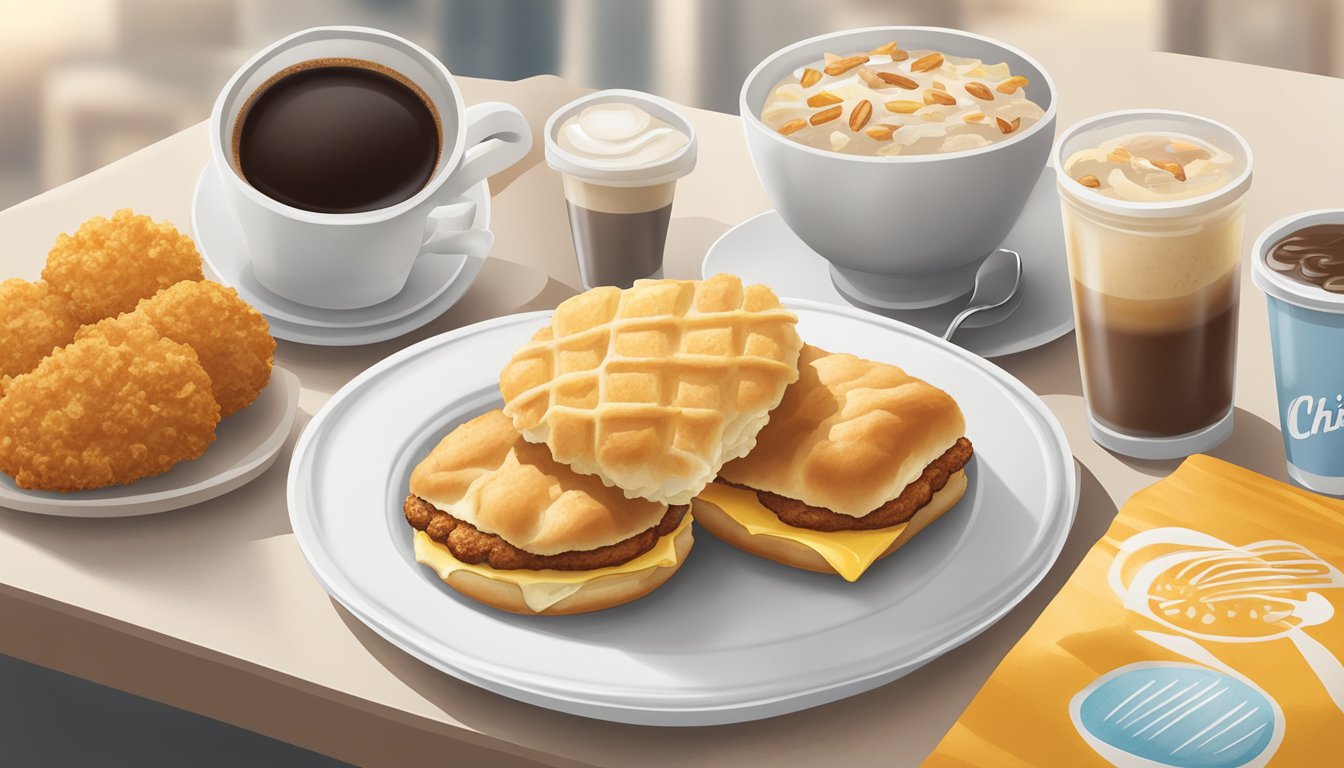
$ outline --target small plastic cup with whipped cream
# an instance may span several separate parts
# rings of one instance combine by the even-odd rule
[[[1094,116],[1065,131],[1054,149],[1075,311],[1076,333],[1090,431],[1095,442],[1117,453],[1144,459],[1175,458],[1211,449],[1232,432],[1240,258],[1246,197],[1251,182],[1252,156],[1247,142],[1228,126],[1195,115],[1157,110],[1137,110]]]
[[[581,278],[585,288],[607,285],[627,288],[637,279],[660,275],[677,180],[694,169],[698,146],[692,125],[670,101],[634,90],[606,90],[575,100],[555,111],[545,125],[545,153],[548,164],[563,175],[564,191]]]

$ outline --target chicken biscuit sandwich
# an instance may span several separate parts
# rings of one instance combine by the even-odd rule
[[[500,410],[493,410],[463,424],[448,434],[412,472],[403,512],[414,530],[414,550],[417,561],[434,569],[441,579],[460,593],[500,609],[521,614],[574,614],[620,605],[650,593],[677,571],[692,546],[691,523],[687,505],[674,506],[642,499],[630,499],[595,476],[578,474],[552,459],[548,446],[526,442]]]
[[[876,561],[890,554],[955,505],[968,485],[964,467],[973,455],[961,410],[949,394],[895,367],[804,345],[799,361],[799,380],[790,386],[749,454],[724,465],[716,478],[694,501],[695,521],[739,549],[798,568],[839,575],[854,582]]]

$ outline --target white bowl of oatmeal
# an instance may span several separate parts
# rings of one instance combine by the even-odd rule
[[[804,40],[770,55],[748,75],[741,92],[740,110],[754,167],[781,218],[804,243],[831,262],[833,281],[842,292],[861,303],[886,308],[920,308],[945,303],[972,290],[975,270],[1012,228],[1046,162],[1054,138],[1057,95],[1051,78],[1035,60],[1005,43],[955,29],[891,26],[842,31]]]

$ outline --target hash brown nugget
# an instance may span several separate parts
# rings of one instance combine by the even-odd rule
[[[212,395],[208,377],[190,346],[158,337],[152,330],[142,328],[129,330],[122,344],[115,345],[100,337],[82,338],[46,358],[32,371],[14,378],[0,404],[0,470],[13,476],[20,488],[57,491],[76,491],[127,483],[166,471],[178,462],[199,457],[214,440],[220,410]]]
[[[29,372],[57,347],[62,346],[72,341],[80,325],[68,308],[64,299],[44,282],[32,282],[16,278],[0,282],[0,398],[12,377]]]
[[[248,406],[269,382],[276,344],[262,315],[239,297],[235,290],[207,280],[181,282],[141,301],[134,312],[81,329],[78,338],[98,334],[117,344],[131,327],[152,326],[161,336],[193,347],[211,380],[214,397],[221,407],[221,418]]]
[[[60,234],[49,254],[41,276],[66,299],[76,319],[86,324],[133,310],[139,301],[182,280],[201,280],[203,275],[201,258],[193,241],[167,222],[155,222],[148,216],[135,214],[129,209],[117,210],[111,219],[99,216],[85,221],[74,234]]]

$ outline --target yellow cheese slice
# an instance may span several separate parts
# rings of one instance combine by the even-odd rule
[[[909,523],[868,531],[819,531],[789,525],[760,503],[755,492],[730,487],[711,482],[697,497],[720,508],[753,535],[773,536],[793,541],[813,549],[847,581],[854,583],[901,535]]]
[[[573,571],[550,569],[535,570],[523,569],[496,569],[485,565],[465,563],[455,558],[447,547],[433,540],[423,531],[417,530],[414,537],[414,552],[417,561],[435,570],[441,579],[446,580],[454,571],[468,571],[483,577],[518,585],[528,608],[540,612],[575,593],[586,583],[602,576],[634,573],[651,568],[675,566],[677,562],[675,539],[691,525],[692,517],[687,513],[677,529],[670,534],[660,537],[650,550],[625,563],[591,570]]]

